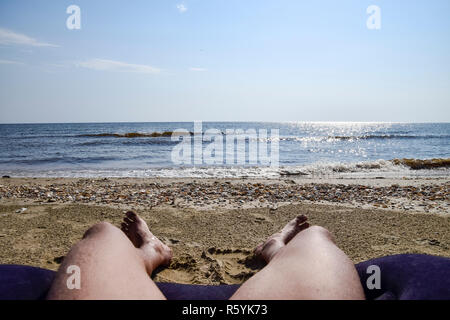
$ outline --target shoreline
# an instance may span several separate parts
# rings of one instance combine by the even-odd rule
[[[312,180],[308,178],[296,177],[264,179],[180,178],[8,178],[0,178],[0,204],[12,204],[16,201],[26,203],[53,203],[102,205],[116,207],[120,205],[136,208],[145,208],[166,205],[182,208],[191,208],[201,210],[221,208],[229,209],[250,208],[274,208],[288,204],[313,203],[340,205],[368,209],[373,208],[399,210],[450,215],[450,178],[395,178],[347,179],[325,178]]]

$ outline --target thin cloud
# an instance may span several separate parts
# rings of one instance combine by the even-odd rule
[[[8,29],[0,28],[0,44],[7,45],[20,45],[36,47],[59,47],[58,45],[42,42],[23,34],[17,33]]]
[[[189,71],[198,72],[203,72],[208,70],[205,68],[194,67],[190,67],[189,70]]]
[[[78,66],[89,69],[100,71],[126,72],[136,73],[153,74],[157,74],[161,72],[161,70],[157,68],[147,65],[131,64],[123,62],[111,60],[101,59],[92,59],[83,62],[77,63]]]
[[[10,60],[6,60],[0,59],[0,64],[15,65],[24,65],[24,63],[16,61]]]
[[[180,3],[179,5],[178,3],[176,7],[180,13],[183,13],[188,10],[186,6],[185,5]]]

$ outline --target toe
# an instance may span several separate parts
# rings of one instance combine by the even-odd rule
[[[308,218],[304,215],[300,215],[296,217],[295,220],[297,225],[303,224],[307,219]]]
[[[130,225],[135,222],[136,221],[134,221],[127,217],[126,217],[123,219],[124,223],[125,223],[129,225]]]
[[[137,217],[136,213],[135,213],[132,211],[128,211],[127,210],[126,215],[131,221],[136,221]]]
[[[262,250],[264,246],[264,242],[260,243],[254,250],[254,254],[257,256],[261,255]]]
[[[299,231],[300,232],[306,229],[310,226],[309,223],[305,222],[306,223],[301,224],[298,229]]]

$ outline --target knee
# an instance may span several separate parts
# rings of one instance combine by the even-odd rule
[[[303,232],[307,232],[309,236],[310,236],[315,239],[330,241],[334,243],[334,238],[330,231],[320,226],[311,226]]]
[[[89,237],[90,237],[101,234],[105,234],[109,233],[116,232],[118,229],[110,223],[108,222],[101,222],[94,225],[87,230],[83,236],[83,239]]]

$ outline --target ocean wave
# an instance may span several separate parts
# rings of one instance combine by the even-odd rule
[[[450,137],[449,135],[362,135],[358,136],[319,136],[297,137],[296,136],[290,137],[283,137],[279,138],[279,141],[287,141],[310,142],[324,142],[345,141],[354,142],[352,141],[367,140],[377,140],[414,139],[449,139]]]
[[[417,139],[421,140],[432,139],[450,139],[450,135],[424,135],[402,134],[383,134],[349,135],[307,136],[308,137],[296,136],[272,136],[269,130],[267,137],[262,137],[256,131],[256,136],[248,135],[245,133],[238,135],[245,137],[246,141],[271,142],[275,141],[298,142],[333,142],[346,141],[351,142],[369,140],[410,140]],[[65,134],[45,135],[13,136],[8,139],[19,140],[50,138],[63,138],[124,138],[130,139],[137,138],[167,138],[171,138],[174,134],[178,136],[183,135],[194,135],[194,133],[189,131],[176,131],[153,132],[149,133],[141,132],[111,133],[106,132],[102,133]],[[223,132],[218,133],[223,136],[227,136],[227,132]],[[92,143],[84,142],[79,145],[89,145]],[[202,135],[207,135],[207,132],[203,132]]]
[[[428,171],[443,172],[439,169],[446,169],[450,168],[450,158],[445,159],[438,158],[440,159],[399,159],[385,160],[367,161],[351,163],[342,163],[318,162],[308,165],[295,167],[295,169],[286,169],[279,172],[283,176],[304,175],[323,175],[353,173],[369,173],[367,172],[378,173],[393,172],[408,174],[408,173],[417,174],[412,172],[415,171],[422,170],[423,172]]]
[[[68,163],[76,165],[84,164],[89,163],[98,163],[106,161],[112,161],[117,160],[117,158],[108,156],[100,156],[96,157],[55,157],[27,159],[4,160],[0,161],[0,164],[9,164],[9,165],[13,164],[34,165],[57,164],[61,164]]]
[[[307,165],[275,167],[256,167],[246,166],[222,167],[216,166],[186,167],[123,168],[119,169],[115,168],[92,169],[76,168],[44,170],[38,171],[32,170],[8,171],[2,172],[12,176],[37,177],[127,177],[172,178],[260,178],[277,179],[281,177],[298,177],[303,179],[330,178],[397,178],[410,177],[414,178],[421,177],[450,177],[450,159],[431,159],[427,160],[415,159],[394,159],[392,160],[380,160],[349,163],[318,162]],[[421,164],[421,168],[414,166],[410,163]]]
[[[338,140],[361,140],[382,139],[448,139],[450,136],[446,135],[398,135],[389,134],[385,135],[373,135],[351,136],[334,136],[331,138]]]

